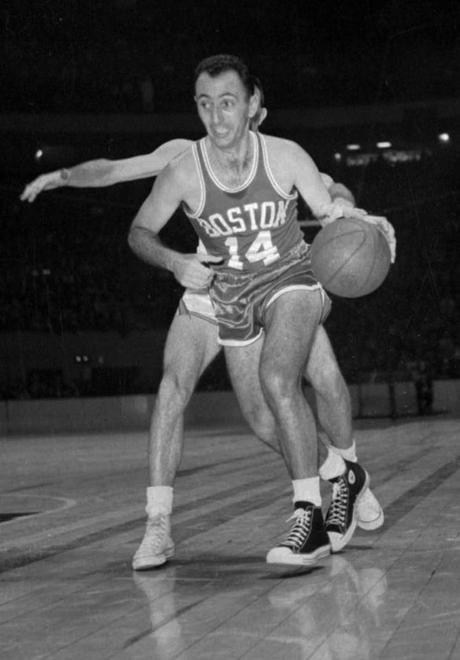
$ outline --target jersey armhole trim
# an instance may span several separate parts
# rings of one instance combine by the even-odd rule
[[[262,148],[263,159],[266,172],[269,180],[271,184],[277,193],[281,195],[284,199],[288,200],[292,200],[297,199],[297,192],[289,193],[284,192],[276,180],[271,169],[266,142],[263,135],[259,133],[259,136]]]
[[[183,209],[187,216],[194,219],[198,218],[201,214],[204,208],[206,200],[206,196],[204,180],[202,169],[200,162],[198,153],[199,143],[195,142],[192,146],[192,153],[194,158],[196,170],[198,175],[200,190],[200,197],[198,206],[196,210],[192,211],[187,205],[183,205]]]

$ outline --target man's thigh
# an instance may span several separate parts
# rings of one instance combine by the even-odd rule
[[[250,406],[255,402],[263,399],[262,389],[260,384],[261,370],[267,362],[283,372],[288,368],[292,374],[303,374],[304,368],[323,314],[324,300],[321,290],[299,291],[287,291],[278,297],[268,308],[266,314],[266,324],[263,335],[248,345],[225,347],[227,366],[234,390],[242,406]]]
[[[263,335],[250,344],[236,347],[230,346],[224,347],[228,372],[233,388],[242,408],[251,407],[255,401],[262,400],[263,396],[261,390],[259,374],[259,369],[260,357],[263,345]]]
[[[308,290],[286,291],[275,300],[268,308],[265,315],[265,336],[261,358],[261,368],[266,364],[270,364],[283,373],[288,372],[302,374],[314,341],[315,335],[323,316],[324,306],[324,296],[320,289]]]
[[[169,329],[164,352],[164,371],[171,372],[185,378],[198,379],[203,372],[221,350],[217,340],[217,325],[196,316],[176,313]]]

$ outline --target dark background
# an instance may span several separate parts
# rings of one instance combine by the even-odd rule
[[[203,57],[218,52],[230,52],[240,54],[263,80],[271,109],[401,101],[459,96],[459,7],[456,1],[439,3],[433,0],[320,2],[304,0],[249,0],[243,3],[202,0],[193,3],[188,0],[45,0],[34,2],[4,0],[0,11],[3,42],[2,110],[16,112],[108,112],[143,109],[137,82],[149,77],[154,88],[153,109],[158,112],[191,111],[191,76],[194,65]]]
[[[148,152],[171,137],[200,137],[201,129],[194,113],[192,82],[193,69],[201,58],[221,51],[241,55],[263,82],[269,115],[263,130],[297,140],[315,159],[320,167],[353,189],[360,207],[387,215],[397,230],[399,257],[384,285],[374,294],[358,300],[334,299],[334,309],[327,326],[348,381],[414,377],[422,362],[434,378],[452,378],[460,376],[459,291],[459,65],[459,4],[429,1],[324,2],[249,0],[245,3],[132,0],[44,0],[40,2],[6,0],[0,7],[2,56],[0,114],[1,159],[0,166],[1,216],[0,333],[24,347],[32,335],[67,337],[71,334],[114,333],[128,339],[135,332],[166,331],[181,291],[169,274],[142,265],[129,251],[125,238],[131,221],[150,188],[152,181],[124,184],[101,190],[65,188],[42,194],[32,206],[17,201],[25,182],[42,172],[94,158],[118,158]],[[1,384],[4,398],[149,391],[156,388],[158,373],[147,382],[139,376],[137,364],[127,365],[120,373],[106,362],[104,378],[88,354],[88,381],[54,385],[56,375],[63,371],[59,362],[43,376],[32,358],[12,358]],[[180,250],[193,249],[195,240],[186,221],[178,215],[164,233],[164,239]],[[202,387],[228,387],[222,360],[204,378]],[[391,140],[394,157],[376,146],[378,140]],[[360,146],[355,153],[346,148],[352,142]],[[316,230],[307,229],[308,240]]]

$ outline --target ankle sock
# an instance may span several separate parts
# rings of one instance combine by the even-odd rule
[[[147,487],[147,499],[146,512],[149,517],[153,517],[159,513],[167,514],[171,514],[173,501],[173,488],[168,486]]]
[[[293,495],[293,502],[303,501],[310,502],[318,507],[321,506],[320,481],[319,476],[315,477],[292,480],[294,494]]]
[[[345,449],[338,448],[334,447],[331,447],[332,451],[338,453],[341,457],[350,462],[358,462],[356,451],[356,443],[357,442],[353,441],[350,447]]]
[[[329,480],[339,476],[343,474],[345,470],[345,465],[344,458],[337,452],[335,448],[329,447],[328,452],[327,458],[321,466],[319,470],[320,477],[324,480]]]

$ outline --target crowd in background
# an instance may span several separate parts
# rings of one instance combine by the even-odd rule
[[[192,65],[213,52],[232,52],[243,56],[263,81],[270,107],[309,107],[417,100],[421,98],[458,96],[458,73],[453,63],[458,61],[458,8],[453,2],[449,11],[439,12],[433,0],[422,3],[382,3],[381,7],[358,3],[342,5],[338,16],[337,4],[330,0],[307,5],[301,0],[289,2],[256,0],[244,6],[244,15],[236,11],[232,3],[206,0],[196,3],[180,0],[170,4],[148,0],[95,0],[89,2],[52,0],[42,3],[25,3],[20,0],[11,0],[0,7],[0,28],[2,32],[0,112],[176,112],[191,109]]]
[[[386,212],[395,228],[398,241],[398,257],[382,287],[370,296],[354,299],[334,298],[333,310],[326,324],[344,373],[349,382],[380,381],[428,378],[460,378],[460,222],[457,211],[459,198],[446,174],[452,169],[431,158],[426,161],[393,166],[383,161],[372,168],[351,168],[335,174],[357,193],[359,205],[377,213]],[[28,331],[57,334],[90,331],[115,331],[123,335],[169,326],[182,290],[169,272],[148,267],[136,259],[127,246],[126,235],[135,211],[104,204],[104,198],[87,202],[83,191],[77,201],[62,190],[58,193],[44,193],[34,205],[21,204],[13,194],[3,196],[0,254],[0,332]],[[194,235],[186,219],[179,214],[162,237],[183,251],[193,249]],[[79,393],[75,384],[63,384],[58,380],[46,386],[61,396]],[[38,396],[37,383],[32,382],[5,396]],[[216,389],[227,385],[223,363],[212,377]],[[315,230],[307,229],[306,238],[310,241]]]
[[[207,0],[192,4],[185,0],[169,3],[134,0],[49,1],[34,4],[11,0],[0,7],[2,114],[108,114],[191,112],[193,64],[215,52],[231,52],[241,55],[262,80],[270,110],[389,104],[458,97],[457,72],[452,64],[459,60],[457,27],[460,5],[439,13],[433,0],[422,3],[345,4],[337,15],[337,4],[331,0],[305,6],[303,0],[246,3],[243,19],[232,3]],[[459,239],[457,163],[443,163],[434,155],[403,164],[377,160],[364,167],[348,167],[341,161],[335,171],[320,165],[355,192],[359,206],[389,216],[398,237],[398,258],[381,290],[362,299],[336,299],[327,326],[348,382],[411,378],[419,383],[425,379],[460,377],[460,303],[458,253]],[[60,335],[67,333],[115,331],[121,336],[169,326],[182,290],[169,273],[142,265],[128,249],[126,238],[130,222],[145,195],[127,185],[106,192],[65,190],[41,195],[33,205],[20,204],[17,190],[8,183],[2,184],[0,227],[0,333],[30,332]],[[59,371],[44,382],[33,369],[29,378],[8,387],[3,397],[71,396],[90,392],[90,379],[82,377],[78,383],[63,383]],[[10,180],[13,161],[23,177],[31,162],[30,143],[25,154],[19,138],[3,146],[5,181]],[[178,249],[191,250],[196,242],[185,218],[179,218],[163,237]],[[207,381],[217,388],[229,386],[222,360]],[[72,163],[53,164],[43,157],[43,170]],[[126,151],[126,155],[147,150],[143,144]],[[121,157],[111,145],[108,157]]]
[[[452,162],[444,162],[434,154],[420,161],[393,166],[380,162],[349,179],[351,190],[362,190],[359,201],[364,208],[386,214],[394,225],[398,241],[397,258],[384,285],[374,294],[354,301],[336,300],[335,310],[330,319],[331,325],[338,324],[334,344],[348,378],[359,378],[359,373],[383,373],[399,379],[405,374],[419,370],[422,363],[434,378],[460,377],[460,264],[458,260],[460,236],[460,220],[458,216],[459,192],[455,190],[455,167]],[[343,309],[343,315],[337,311]]]
[[[94,330],[99,331],[115,330],[123,336],[132,331],[168,325],[181,292],[179,286],[167,271],[146,267],[134,257],[127,244],[128,229],[135,212],[134,205],[132,210],[104,204],[103,200],[85,203],[84,194],[78,202],[64,194],[43,194],[33,207],[19,202],[15,194],[2,195],[0,259],[3,265],[0,274],[0,333],[16,330],[59,333]],[[191,234],[185,240],[194,241],[187,223],[184,218],[173,230],[175,238],[184,250],[187,242],[181,239],[181,233]]]

